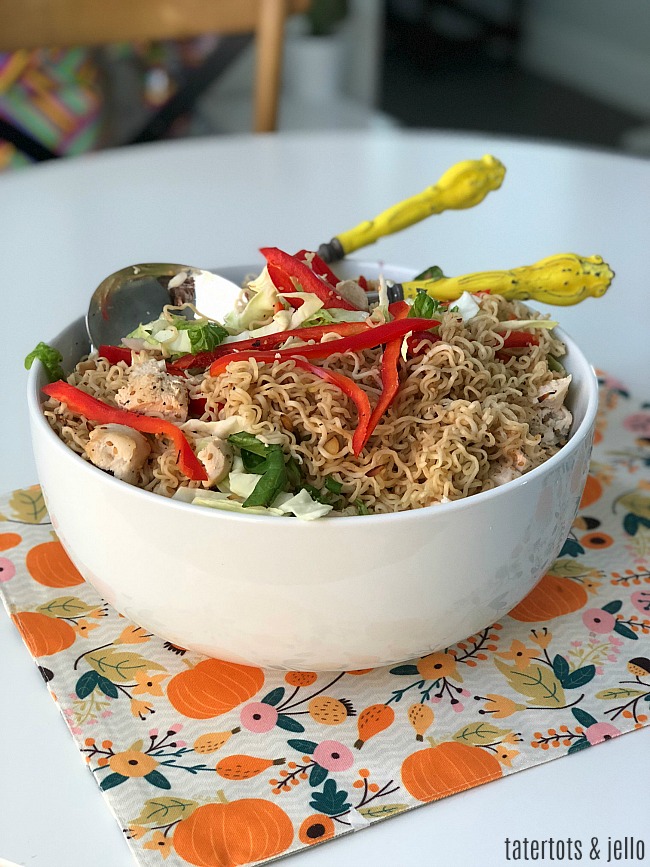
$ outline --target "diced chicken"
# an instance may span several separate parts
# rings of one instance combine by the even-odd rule
[[[205,468],[208,478],[202,485],[208,489],[226,477],[230,471],[232,465],[233,453],[231,446],[227,441],[217,438],[212,438],[203,444],[197,453],[198,458]]]
[[[572,377],[568,376],[554,379],[539,388],[538,393],[538,400],[545,408],[549,408],[555,410],[563,406]]]
[[[492,480],[495,486],[499,486],[515,479],[522,475],[521,471],[517,469],[512,465],[504,463],[498,466],[497,470],[492,474]]]
[[[117,391],[115,398],[120,407],[175,422],[184,422],[187,418],[189,402],[188,390],[183,380],[167,373],[164,361],[150,359],[142,363],[133,365],[128,375],[127,384]]]
[[[367,311],[369,308],[368,298],[366,293],[356,281],[347,279],[338,283],[336,287],[336,292],[346,300],[357,307],[361,310]]]
[[[117,478],[133,484],[137,482],[138,471],[142,468],[151,451],[149,443],[144,435],[137,431],[124,425],[114,424],[107,424],[95,428],[90,434],[89,442],[85,445],[85,453],[94,465],[113,474]]]

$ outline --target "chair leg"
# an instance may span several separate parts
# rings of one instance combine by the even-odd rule
[[[253,128],[255,132],[266,132],[275,131],[277,124],[278,105],[283,56],[284,28],[288,10],[287,0],[261,0],[257,30],[255,100]]]

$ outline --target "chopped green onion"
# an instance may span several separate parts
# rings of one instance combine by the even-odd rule
[[[338,482],[330,476],[325,478],[324,484],[327,489],[331,492],[337,495],[341,493],[343,487],[342,483]]]
[[[371,513],[369,509],[361,499],[356,499],[353,504],[356,507],[358,515],[370,515]]]

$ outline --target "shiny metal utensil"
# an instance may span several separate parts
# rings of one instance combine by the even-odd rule
[[[140,324],[149,322],[159,317],[164,306],[170,304],[177,305],[189,302],[195,305],[200,312],[212,319],[222,320],[225,314],[232,309],[241,291],[241,287],[220,275],[186,265],[166,263],[143,263],[126,267],[110,275],[101,282],[92,295],[86,317],[86,328],[92,346],[96,348],[103,344],[116,345]],[[182,315],[192,318],[192,311],[184,311]]]
[[[473,293],[487,291],[501,295],[509,300],[533,300],[552,305],[567,306],[576,304],[589,297],[601,297],[610,286],[614,273],[600,256],[583,257],[573,253],[566,253],[547,257],[530,266],[524,266],[504,271],[478,272],[451,278],[445,277],[429,280],[414,281],[388,285],[387,291],[389,302],[414,299],[419,291],[424,291],[431,297],[440,301],[452,301],[457,299],[465,292]],[[369,304],[377,303],[378,292],[368,292]]]
[[[144,263],[123,268],[104,279],[93,293],[86,318],[86,327],[92,346],[96,348],[103,344],[117,344],[140,324],[156,319],[166,304],[180,304],[189,300],[207,317],[221,321],[233,307],[240,294],[241,288],[220,275],[186,265],[166,263]],[[447,210],[473,207],[481,202],[489,192],[500,187],[505,174],[505,168],[499,160],[489,154],[478,160],[468,160],[455,164],[444,173],[437,183],[418,194],[389,208],[371,220],[337,236],[319,248],[319,255],[327,262],[336,262],[351,252],[374,242],[380,237],[399,231],[431,215]],[[186,318],[193,318],[188,310]]]

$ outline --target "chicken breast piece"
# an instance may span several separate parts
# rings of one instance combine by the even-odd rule
[[[208,478],[202,483],[205,488],[209,488],[216,484],[227,476],[232,466],[233,456],[233,449],[227,441],[215,437],[204,443],[197,453],[197,458],[201,461],[205,468]]]
[[[181,378],[167,374],[164,361],[150,359],[141,364],[133,365],[128,375],[127,384],[117,391],[115,398],[118,405],[124,409],[141,412],[147,415],[164,419],[174,422],[183,422],[187,419],[189,403],[189,395],[187,387]]]
[[[544,385],[539,387],[538,394],[538,402],[545,408],[549,408],[555,410],[563,406],[565,401],[572,377],[569,375],[554,379]]]
[[[117,424],[109,424],[96,427],[90,434],[89,442],[85,445],[85,452],[91,462],[96,466],[111,473],[117,478],[135,485],[138,479],[138,472],[143,466],[151,451],[149,443],[145,436],[139,432],[126,426]]]

